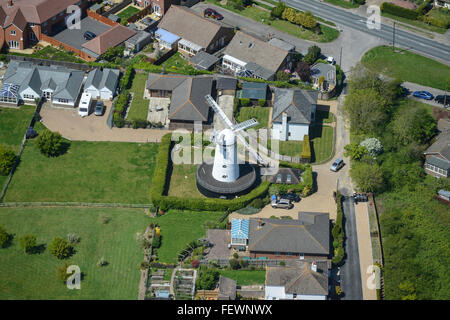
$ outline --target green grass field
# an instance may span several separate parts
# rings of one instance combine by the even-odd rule
[[[173,169],[172,171],[168,193],[169,196],[183,197],[196,198],[205,198],[198,190],[196,183],[196,175],[197,165],[185,164],[180,165],[173,165]]]
[[[178,71],[182,73],[194,72],[197,70],[189,64],[186,60],[182,58],[180,53],[178,51],[169,58],[160,65],[166,69],[164,70],[170,71],[168,70]]]
[[[436,61],[414,53],[402,50],[397,48],[397,52],[392,52],[392,47],[384,46],[379,46],[368,51],[362,58],[362,63],[367,67],[380,73],[406,81],[415,83],[443,90],[445,90],[446,79],[450,76],[450,67]]]
[[[139,266],[143,258],[143,252],[136,239],[136,233],[142,233],[150,223],[150,219],[144,215],[143,210],[128,209],[124,210],[114,209],[60,208],[0,208],[0,223],[10,232],[16,234],[11,246],[0,250],[0,299],[137,299],[139,281],[140,277]],[[74,233],[81,237],[80,242],[74,246],[76,253],[66,261],[78,265],[84,275],[80,290],[69,290],[62,281],[57,278],[55,270],[67,260],[59,260],[50,254],[47,248],[40,254],[26,255],[18,245],[18,239],[23,235],[28,233],[36,235],[38,245],[44,244],[48,245],[55,236],[66,238],[68,233]],[[104,267],[96,267],[97,262],[103,257],[109,264]],[[110,222],[102,224],[100,218],[101,213],[111,218]]]
[[[428,24],[422,21],[417,20],[413,20],[402,17],[384,12],[382,12],[381,15],[388,18],[413,26],[417,28],[442,34],[445,34],[446,30],[448,29],[444,28]]]
[[[148,110],[149,104],[149,100],[143,99],[145,87],[148,75],[145,73],[136,73],[133,80],[132,86],[130,92],[134,93],[132,102],[127,117],[127,119],[131,120],[136,119],[147,119]]]
[[[24,105],[17,109],[0,107],[0,143],[14,149],[15,153],[19,151],[20,145],[35,111],[35,107],[31,106]]]
[[[6,195],[4,202],[90,202],[103,203],[149,203],[149,191],[155,163],[155,158],[158,146],[150,143],[141,144],[129,143],[88,142],[71,142],[67,153],[55,158],[48,158],[41,154],[33,141],[28,141],[21,158],[21,162],[17,168]]]
[[[253,127],[253,129],[268,128],[268,124],[270,111],[270,108],[266,107],[262,107],[257,106],[253,107],[242,107],[239,109],[239,113],[236,118],[236,122],[241,122],[254,118],[259,122],[258,126]]]
[[[222,276],[230,278],[237,281],[237,285],[243,286],[248,285],[264,285],[265,281],[266,271],[264,270],[229,270],[217,269]]]
[[[124,20],[126,20],[132,16],[140,12],[140,10],[134,7],[130,6],[124,10],[117,14],[117,16],[121,18],[122,22]]]
[[[221,212],[196,212],[173,210],[171,210],[162,216],[155,218],[151,218],[149,222],[157,223],[161,228],[161,232],[162,242],[157,254],[160,262],[175,263],[179,254],[189,242],[205,236],[206,232],[204,225],[206,221],[217,221],[224,214]]]

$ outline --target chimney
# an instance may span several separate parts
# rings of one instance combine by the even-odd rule
[[[317,272],[317,264],[314,262],[312,262],[311,266],[311,270],[315,272]]]
[[[9,8],[13,6],[13,0],[8,0],[7,7],[8,5],[8,9]]]
[[[280,140],[285,141],[287,140],[288,133],[287,124],[288,117],[286,112],[283,112],[282,115],[282,122],[281,135]]]

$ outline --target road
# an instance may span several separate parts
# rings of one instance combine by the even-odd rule
[[[347,10],[338,8],[315,0],[285,0],[286,4],[294,8],[304,11],[309,11],[317,16],[335,23],[339,26],[344,26],[364,33],[371,36],[387,42],[392,43],[393,35],[393,27],[382,22],[380,30],[374,29],[369,29],[366,24],[366,20],[364,17]],[[404,30],[395,29],[395,45],[406,49],[410,49],[417,52],[440,60],[450,65],[450,46],[445,44],[440,43]]]

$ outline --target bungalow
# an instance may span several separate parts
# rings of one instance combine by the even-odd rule
[[[271,183],[278,184],[297,184],[301,183],[302,179],[301,177],[302,173],[302,170],[298,169],[290,168],[279,168],[277,173],[274,175],[270,177],[270,179]]]
[[[208,53],[213,53],[222,48],[231,40],[234,35],[234,29],[230,27],[226,27],[210,19],[205,18],[201,16],[189,9],[184,7],[172,5],[160,22],[158,27],[180,38],[178,42],[178,49],[180,53],[188,56],[192,56],[196,54],[200,51],[205,51]]]
[[[271,259],[316,259],[327,260],[330,253],[330,222],[328,213],[308,212],[298,212],[298,219],[249,219],[248,246],[249,254],[251,258],[259,258],[263,257]]]
[[[226,48],[222,60],[222,67],[231,71],[236,75],[248,77],[252,77],[267,80],[274,80],[278,71],[292,68],[292,61],[291,52],[240,31],[238,31]]]
[[[434,3],[435,6],[437,7],[446,8],[450,9],[450,0],[435,0]]]
[[[266,267],[265,295],[265,300],[326,300],[328,296],[329,288],[328,266],[326,261],[319,261],[310,263],[302,261],[293,261],[282,267]]]
[[[77,100],[80,92],[84,76],[84,72],[69,69],[65,67],[57,66],[39,66],[29,62],[19,62],[15,60],[11,60],[4,76],[2,88],[0,92],[0,102],[18,105],[22,103],[34,103],[36,99],[44,98],[54,104],[59,105],[75,106]]]
[[[209,127],[212,123],[213,117],[210,107],[205,100],[205,95],[212,94],[213,88],[213,78],[209,76],[200,76],[194,77],[188,76],[174,75],[156,74],[150,73],[146,82],[147,94],[149,97],[170,98],[170,105],[168,113],[169,129],[184,128],[192,130],[195,122],[200,122],[205,126]]]
[[[425,162],[424,167],[426,173],[438,178],[443,177],[450,177],[450,129],[446,129],[440,133],[437,139],[424,153],[426,158]]]
[[[116,69],[102,69],[104,70],[97,69],[93,69],[88,75],[84,88],[84,93],[90,93],[94,99],[109,100],[113,100],[119,81],[120,71]]]
[[[311,78],[314,88],[318,89],[322,92],[333,92],[336,86],[336,68],[334,65],[326,63],[320,63],[322,62],[316,64],[311,67]]]
[[[274,94],[274,104],[272,116],[272,138],[278,140],[285,141],[289,140],[302,141],[305,135],[309,135],[309,128],[315,117],[318,95],[317,91],[310,90],[290,89],[282,89],[276,88]]]

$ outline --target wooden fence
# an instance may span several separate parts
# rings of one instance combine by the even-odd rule
[[[141,19],[152,12],[152,5],[149,5],[139,12],[127,19],[128,24],[129,23],[133,23]]]
[[[65,50],[73,52],[77,55],[82,59],[88,61],[94,61],[97,59],[94,57],[92,57],[87,53],[83,51],[70,46],[65,43],[62,42],[55,39],[44,34],[42,34],[42,40],[49,43],[54,46],[60,48],[58,47],[63,47]]]
[[[122,2],[115,5],[109,10],[102,13],[102,16],[107,17],[111,14],[114,14],[120,11],[132,3],[132,0],[123,0]]]
[[[101,15],[90,10],[88,10],[87,13],[88,17],[101,22],[112,27],[113,27],[119,24],[118,23],[107,18]]]

